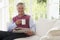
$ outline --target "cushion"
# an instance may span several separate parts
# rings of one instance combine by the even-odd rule
[[[52,29],[49,29],[51,30],[47,33],[51,36],[60,36],[60,20],[57,20],[54,25]]]
[[[60,29],[60,20],[56,20],[55,24],[54,22],[54,27],[59,27]]]
[[[60,36],[60,30],[54,30],[49,33],[51,36]]]
[[[52,20],[46,19],[39,19],[37,23],[37,25],[36,29],[37,35],[42,36],[44,36],[47,32],[48,30],[52,28],[56,20]]]
[[[19,38],[14,40],[36,40],[40,39],[40,37],[36,35],[33,36],[24,38]]]
[[[46,37],[42,36],[44,37],[40,38],[40,40],[60,40],[60,36],[53,36],[55,37],[48,36],[44,36]]]

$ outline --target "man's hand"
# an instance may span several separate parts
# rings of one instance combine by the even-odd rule
[[[23,29],[25,34],[26,32],[26,34],[32,36],[30,35],[36,34],[28,28],[21,28],[22,31]]]
[[[14,32],[18,30],[22,30],[22,27],[18,27],[18,28],[13,29],[13,33]]]
[[[22,27],[19,27],[12,30],[17,30],[15,31],[19,30],[22,30]]]
[[[19,28],[15,28],[15,30],[22,30],[22,27],[17,27]]]
[[[34,33],[34,32],[29,29],[24,29],[26,30],[25,33],[30,36],[36,33]]]
[[[21,24],[22,22],[20,19],[15,22],[17,24]]]

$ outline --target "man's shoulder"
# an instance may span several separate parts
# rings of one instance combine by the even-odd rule
[[[24,16],[28,19],[30,19],[30,15],[26,15]]]
[[[24,16],[30,17],[30,15],[26,15]]]
[[[19,16],[14,16],[13,19],[15,19]]]

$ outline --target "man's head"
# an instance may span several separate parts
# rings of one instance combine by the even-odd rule
[[[18,3],[17,6],[17,8],[19,15],[24,15],[24,7],[25,7],[24,3]]]

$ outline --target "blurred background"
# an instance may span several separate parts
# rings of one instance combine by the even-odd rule
[[[25,13],[29,15],[31,15],[35,22],[37,22],[40,18],[47,19],[60,19],[60,15],[59,10],[60,6],[59,8],[59,0],[0,0],[0,19],[1,17],[0,22],[0,30],[7,30],[7,24],[11,21],[13,17],[17,15],[17,12],[16,7],[17,3],[21,2],[25,3]]]

